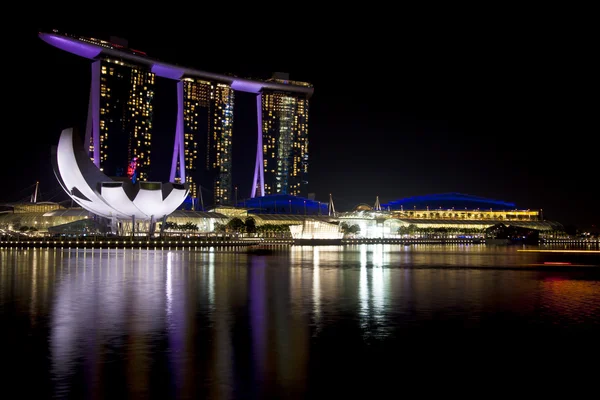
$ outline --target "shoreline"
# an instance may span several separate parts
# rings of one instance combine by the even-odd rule
[[[340,246],[370,244],[388,244],[405,245],[428,244],[451,245],[476,245],[499,246],[536,246],[543,247],[549,245],[566,245],[570,246],[600,248],[600,241],[566,240],[548,240],[540,241],[536,244],[528,243],[508,243],[502,244],[486,243],[485,239],[447,239],[405,238],[399,239],[393,238],[365,239],[298,239],[286,238],[282,239],[274,238],[238,238],[234,239],[214,238],[196,238],[176,239],[166,240],[162,239],[98,238],[79,240],[74,238],[70,240],[61,239],[57,240],[48,239],[38,240],[0,240],[0,248],[129,248],[134,249],[169,248],[207,248],[214,247],[287,246],[295,245],[304,246]]]

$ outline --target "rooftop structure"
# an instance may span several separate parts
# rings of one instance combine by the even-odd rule
[[[319,201],[311,200],[307,198],[284,194],[273,194],[264,196],[257,197],[238,202],[238,206],[248,208],[250,214],[275,214],[325,216],[328,215],[328,204]]]
[[[143,181],[150,179],[152,170],[151,161],[153,126],[152,118],[155,76],[177,81],[177,110],[173,153],[169,182],[189,184],[191,196],[202,198],[201,187],[212,190],[214,206],[232,204],[232,133],[235,91],[257,94],[257,120],[258,132],[255,167],[250,197],[276,193],[299,195],[307,193],[308,175],[308,101],[314,90],[310,83],[290,80],[287,73],[275,73],[271,79],[247,79],[228,74],[220,74],[163,62],[148,56],[145,52],[127,47],[127,42],[113,38],[109,41],[52,31],[39,33],[40,38],[54,47],[93,61],[89,111],[85,142],[94,164],[111,176],[117,175],[129,161],[135,158],[137,162],[139,179]],[[208,126],[208,133],[202,130]]]
[[[463,209],[473,210],[477,209],[486,210],[512,210],[516,209],[515,203],[496,200],[465,194],[452,192],[448,193],[409,197],[402,199],[389,202],[380,206],[384,209],[397,210],[423,210],[430,209],[430,210],[442,208],[443,209],[454,209],[458,210]]]
[[[131,62],[148,66],[156,76],[176,80],[180,80],[183,76],[194,77],[228,84],[235,90],[252,93],[259,93],[264,89],[297,93],[301,93],[310,97],[314,90],[311,84],[297,81],[292,81],[285,79],[273,79],[263,80],[242,78],[230,75],[214,73],[193,68],[183,67],[176,64],[167,63],[148,57],[145,52],[125,47],[120,44],[98,39],[62,33],[55,30],[51,32],[40,32],[39,37],[51,45],[60,49],[85,58],[94,59],[101,54],[127,60]]]

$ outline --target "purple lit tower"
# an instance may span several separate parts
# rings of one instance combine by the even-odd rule
[[[132,158],[137,156],[140,181],[147,180],[150,172],[152,134],[152,102],[155,76],[177,81],[177,112],[173,153],[170,175],[170,182],[189,182],[191,197],[202,199],[201,186],[213,192],[212,205],[232,204],[232,131],[234,96],[235,90],[257,94],[257,153],[251,192],[251,197],[274,193],[303,194],[307,183],[308,153],[307,123],[308,119],[308,100],[314,91],[312,85],[302,82],[290,81],[287,75],[278,73],[270,80],[252,80],[172,65],[150,58],[143,52],[129,48],[125,41],[114,39],[108,41],[53,32],[39,34],[40,38],[55,47],[91,60],[92,77],[85,143],[89,143],[90,159],[108,175],[120,175]],[[202,169],[199,160],[204,160]]]
[[[258,195],[263,196],[267,194],[287,194],[295,196],[307,196],[308,172],[308,116],[309,94],[286,91],[279,88],[270,88],[264,87],[257,99],[258,126],[260,127],[252,197],[259,191]],[[290,85],[289,74],[275,73],[270,82],[286,85]],[[299,82],[292,82],[298,86],[310,87],[309,83]]]
[[[192,198],[201,197],[203,187],[213,193],[212,206],[232,204],[232,147],[234,92],[229,83],[210,81],[196,77],[186,75],[179,83],[181,91],[178,104],[184,104],[179,109],[179,117],[183,119],[182,128],[183,144],[185,164],[185,175],[190,187]],[[203,201],[196,205],[204,207]]]
[[[89,149],[90,157],[96,166],[109,176],[126,176],[127,164],[136,156],[138,160],[138,173],[140,181],[147,181],[151,162],[152,117],[153,110],[154,82],[155,76],[146,65],[137,63],[103,51],[106,46],[126,48],[126,44],[122,40],[112,39],[116,44],[92,39],[78,40],[65,36],[41,34],[42,39],[55,46],[83,57],[92,59],[91,70],[91,82],[87,126],[84,140]]]

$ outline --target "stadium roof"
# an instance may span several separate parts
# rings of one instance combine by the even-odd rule
[[[409,197],[382,204],[382,208],[394,210],[398,210],[402,209],[407,210],[415,209],[419,210],[434,209],[464,209],[473,210],[477,209],[488,210],[514,210],[517,208],[515,203],[491,199],[459,193],[452,192],[448,193]]]
[[[293,221],[302,222],[305,220],[315,220],[323,222],[330,222],[335,219],[328,216],[303,215],[281,214],[258,214],[256,215],[250,215],[254,218],[257,218],[266,221]]]
[[[292,214],[309,215],[327,214],[328,203],[309,199],[302,197],[285,194],[273,194],[260,197],[251,198],[237,203],[242,206],[250,210],[253,214],[257,213],[280,214]]]

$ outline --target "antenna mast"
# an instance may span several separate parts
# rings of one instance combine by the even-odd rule
[[[377,211],[381,211],[381,206],[379,201],[379,197],[377,196],[376,196],[376,200],[374,206],[374,210]]]
[[[36,183],[33,199],[33,203],[37,203],[37,195],[38,191],[39,181],[36,181]]]
[[[199,190],[201,205],[201,210],[204,212],[205,211],[204,206],[202,194],[202,187],[203,186],[199,185]]]
[[[335,218],[335,211],[334,204],[333,202],[331,192],[329,198],[328,211],[328,215],[331,216],[333,215]]]

